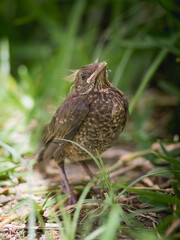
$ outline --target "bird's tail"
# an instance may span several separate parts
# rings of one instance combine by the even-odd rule
[[[37,162],[39,162],[43,161],[44,155],[44,150],[46,149],[43,148],[41,149],[37,152],[37,153],[35,157],[37,160]]]

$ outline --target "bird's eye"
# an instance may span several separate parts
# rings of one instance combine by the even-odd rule
[[[86,74],[81,74],[81,79],[84,80],[86,79]]]

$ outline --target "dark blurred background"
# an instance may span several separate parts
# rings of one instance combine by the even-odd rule
[[[2,129],[1,134],[3,141],[15,144],[20,152],[29,151],[37,147],[44,125],[51,117],[57,107],[68,93],[72,83],[64,80],[66,75],[71,74],[70,70],[75,70],[84,65],[94,62],[97,58],[101,61],[107,61],[108,65],[110,78],[114,85],[126,93],[130,103],[130,115],[127,130],[123,133],[122,140],[126,142],[134,142],[138,148],[146,148],[158,138],[168,141],[178,141],[180,132],[180,109],[179,105],[180,91],[180,5],[178,0],[138,0],[134,1],[128,0],[70,0],[25,0],[1,0],[0,5],[0,79],[1,85],[0,96],[1,112],[0,125]]]

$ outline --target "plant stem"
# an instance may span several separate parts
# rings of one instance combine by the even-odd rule
[[[130,114],[132,113],[135,107],[135,106],[140,98],[144,91],[144,90],[149,82],[151,80],[157,69],[162,62],[164,60],[168,53],[168,52],[169,51],[164,49],[160,51],[156,58],[150,66],[145,75],[132,101],[130,105],[129,110]]]

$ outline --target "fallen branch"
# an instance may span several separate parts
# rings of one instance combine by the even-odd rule
[[[120,157],[120,159],[112,166],[107,170],[110,172],[110,173],[118,169],[124,165],[126,161],[127,162],[131,161],[137,158],[148,154],[151,153],[151,149],[147,149],[147,150],[138,151],[133,153],[126,154]]]

